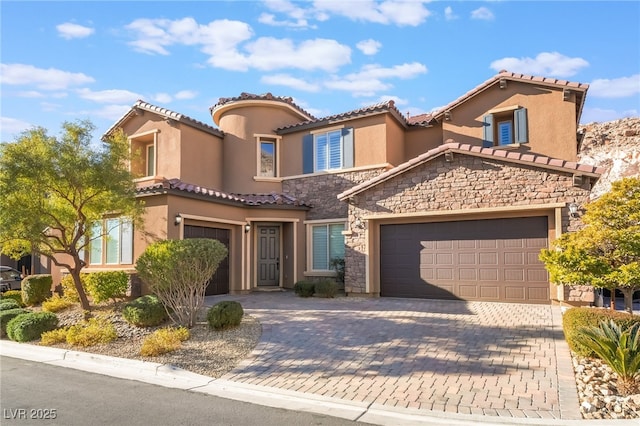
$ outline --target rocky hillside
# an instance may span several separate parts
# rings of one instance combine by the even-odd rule
[[[627,176],[640,176],[640,118],[636,117],[601,123],[596,122],[581,126],[585,131],[578,162],[603,167],[606,171],[595,185],[592,192],[592,198],[596,198],[609,190],[612,182]]]

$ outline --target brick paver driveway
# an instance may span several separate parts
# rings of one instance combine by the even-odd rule
[[[290,292],[207,297],[209,306],[220,300],[239,300],[249,315],[259,318],[263,328],[261,340],[249,359],[222,378],[233,381],[383,405],[463,413],[518,417],[573,418],[578,409],[575,386],[567,349],[561,332],[559,307],[495,303],[381,298],[377,299],[349,298],[326,299],[297,297]]]

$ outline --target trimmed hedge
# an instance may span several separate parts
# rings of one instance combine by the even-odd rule
[[[37,275],[31,275],[24,278],[21,284],[22,300],[25,305],[30,306],[36,305],[51,297],[52,276],[48,274],[39,274]]]
[[[164,322],[168,317],[165,307],[156,295],[147,295],[136,299],[126,304],[122,311],[122,315],[127,322],[140,327],[149,327],[158,325]]]
[[[295,294],[301,297],[310,297],[314,295],[315,289],[315,283],[311,281],[305,280],[295,282],[294,289]]]
[[[0,300],[0,311],[2,311],[20,308],[22,306],[16,300],[12,299],[3,299],[5,300]]]
[[[338,290],[338,286],[336,282],[332,280],[328,279],[327,280],[323,280],[315,283],[315,292],[318,296],[328,298],[332,298],[336,295]]]
[[[207,318],[210,328],[217,330],[222,330],[240,325],[244,312],[240,303],[236,301],[222,301],[210,308],[207,314]]]
[[[0,302],[6,300],[15,300],[20,306],[24,306],[23,302],[22,301],[22,294],[21,290],[10,290],[0,294]]]
[[[114,301],[119,298],[124,298],[128,289],[129,277],[127,273],[123,271],[105,271],[103,272],[96,272],[85,274],[82,279],[85,286],[94,303],[101,303],[110,300]]]
[[[78,293],[74,283],[73,278],[69,273],[61,279],[60,285],[62,289],[62,297],[73,302],[78,302],[80,301]],[[82,281],[85,274],[81,274],[81,281],[85,289],[86,285]]]
[[[7,335],[11,340],[19,342],[25,342],[40,339],[43,333],[49,331],[54,330],[58,324],[58,318],[54,313],[48,312],[29,312],[20,314],[8,322],[7,327]]]
[[[632,325],[640,322],[640,316],[634,315],[619,311],[614,311],[606,309],[579,307],[577,308],[572,308],[566,311],[563,316],[563,328],[566,340],[571,350],[579,356],[588,357],[596,357],[595,353],[579,342],[577,336],[581,335],[581,329],[591,327],[598,327],[602,321],[608,322],[612,320],[624,330],[628,329]]]
[[[0,312],[0,337],[5,337],[7,334],[7,324],[13,319],[19,315],[30,312],[28,310],[17,307],[12,309],[2,310]]]

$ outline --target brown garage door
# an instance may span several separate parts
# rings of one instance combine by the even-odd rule
[[[184,238],[204,238],[217,239],[229,249],[230,230],[226,229],[204,227],[200,226],[184,225]],[[216,272],[209,281],[205,294],[210,295],[225,294],[229,293],[229,257],[227,256],[220,264]]]
[[[494,301],[550,304],[548,274],[538,257],[541,249],[547,247],[547,217],[542,217],[476,220],[449,222],[382,225],[380,231],[380,262],[381,296]]]

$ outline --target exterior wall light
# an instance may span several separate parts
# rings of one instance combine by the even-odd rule
[[[179,214],[177,214],[174,219],[174,224],[177,226],[181,224],[182,222],[182,216]]]
[[[248,223],[244,225],[244,231],[245,233],[249,233],[251,229],[251,225]]]
[[[571,203],[568,205],[570,216],[573,217],[578,217],[578,205],[575,203]]]

